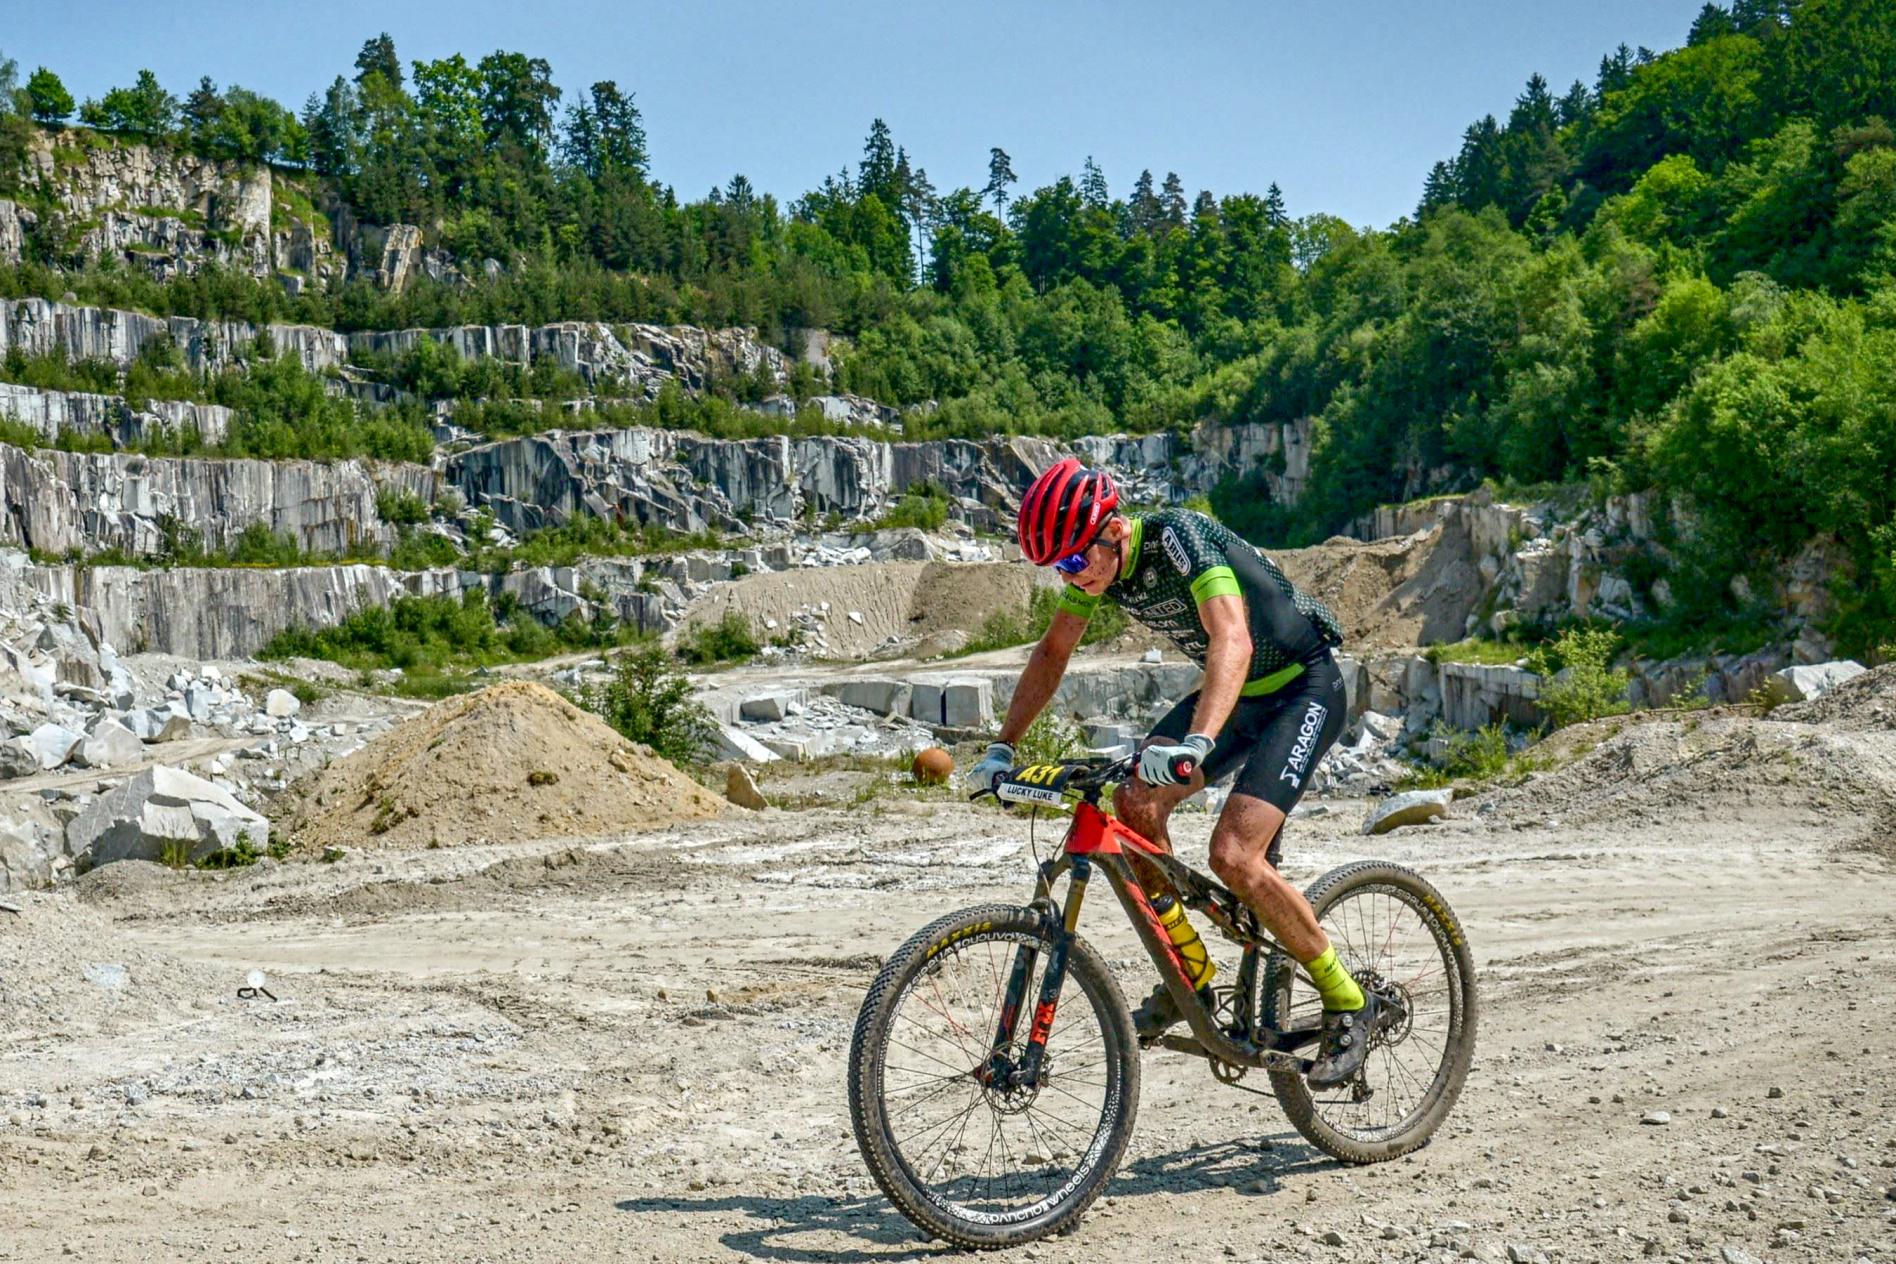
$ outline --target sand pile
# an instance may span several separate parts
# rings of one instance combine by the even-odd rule
[[[624,833],[717,815],[722,802],[651,752],[628,742],[598,718],[537,683],[511,682],[442,702],[306,781],[279,826],[297,847],[312,849],[327,845],[419,847]]]
[[[9,1046],[28,1038],[121,1033],[159,1022],[172,1021],[234,997],[245,972],[187,963],[139,946],[98,913],[85,907],[69,894],[16,893],[8,898],[22,910],[17,914],[0,912],[0,1042]],[[147,862],[121,862],[124,867],[141,866]]]

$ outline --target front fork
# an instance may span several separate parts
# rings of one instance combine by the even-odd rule
[[[1064,868],[1071,871],[1060,929],[1052,937],[1053,945],[1043,974],[1027,1039],[1018,1059],[1012,1055],[1015,1033],[1040,951],[1026,944],[1017,948],[1005,991],[1001,1014],[990,1056],[981,1076],[983,1083],[1005,1090],[1036,1088],[1066,971],[1068,953],[1092,867],[1086,856],[1066,856],[1042,864],[1033,906],[1050,917],[1053,911],[1052,885]]]

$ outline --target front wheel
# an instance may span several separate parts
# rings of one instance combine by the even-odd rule
[[[1028,908],[988,904],[948,915],[922,929],[891,956],[875,979],[859,1012],[849,1063],[849,1096],[854,1132],[863,1158],[884,1193],[919,1228],[958,1247],[1017,1246],[1064,1230],[1076,1223],[1116,1170],[1130,1139],[1139,1093],[1139,1059],[1127,1004],[1102,959],[1084,942]],[[1038,1075],[1026,1083],[1010,1083],[1009,1069],[1024,1063],[1031,1021],[1018,1013],[1002,1017],[1009,983],[1019,965],[1027,981],[1025,1009],[1031,1013],[1057,939],[1067,940],[1066,974]]]
[[[1463,1087],[1474,1050],[1477,1005],[1473,964],[1461,926],[1438,892],[1418,874],[1394,864],[1368,861],[1348,864],[1321,877],[1305,893],[1340,959],[1363,986],[1390,1002],[1389,1017],[1371,1037],[1369,1052],[1359,1076],[1334,1088],[1313,1089],[1297,1071],[1272,1071],[1272,1088],[1294,1127],[1318,1149],[1346,1163],[1372,1163],[1397,1158],[1424,1145],[1447,1116]],[[1306,971],[1280,949],[1274,949],[1263,973],[1260,1008],[1267,1025],[1286,1031],[1314,1027],[1322,1018],[1322,1000]]]

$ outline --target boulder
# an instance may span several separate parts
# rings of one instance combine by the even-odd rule
[[[1448,788],[1441,789],[1411,791],[1390,796],[1373,807],[1363,826],[1363,834],[1382,834],[1407,825],[1422,824],[1445,817],[1454,792]]]
[[[768,806],[751,775],[742,763],[732,763],[727,774],[726,799],[735,805],[754,810],[762,810]]]
[[[26,737],[21,736],[0,741],[0,781],[33,775],[41,770],[37,751]]]
[[[60,767],[70,758],[83,739],[82,734],[57,724],[47,723],[36,727],[26,739],[38,760],[40,770],[47,771]]]
[[[1766,678],[1764,685],[1769,700],[1778,703],[1810,700],[1820,696],[1847,680],[1864,673],[1867,669],[1853,660],[1840,660],[1818,664],[1786,667]]]
[[[943,724],[949,727],[967,729],[984,728],[992,721],[993,704],[991,683],[984,679],[972,679],[961,681],[952,681],[943,689]]]
[[[148,768],[95,800],[67,826],[67,846],[73,856],[88,855],[94,866],[124,859],[162,859],[169,845],[184,843],[189,861],[197,861],[221,849],[234,847],[243,834],[257,850],[264,850],[269,838],[269,822],[212,782],[163,765]]]
[[[269,691],[265,697],[264,706],[265,713],[270,717],[279,719],[293,716],[300,712],[301,702],[295,695],[284,689],[276,688]]]
[[[139,737],[123,724],[108,715],[97,720],[80,746],[76,758],[83,766],[94,769],[120,767],[138,762],[144,758],[144,747]]]

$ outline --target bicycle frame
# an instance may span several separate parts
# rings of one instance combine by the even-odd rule
[[[1035,1084],[1064,980],[1068,942],[1075,933],[1085,892],[1095,866],[1104,872],[1177,1008],[1192,1031],[1192,1039],[1167,1036],[1162,1045],[1236,1068],[1267,1066],[1307,1071],[1309,1062],[1294,1052],[1318,1038],[1316,1027],[1286,1031],[1257,1025],[1252,1010],[1257,953],[1274,946],[1241,900],[1195,872],[1088,801],[1078,801],[1060,856],[1041,865],[1033,904],[1051,917],[1056,911],[1052,889],[1062,873],[1071,873],[1059,927],[1036,1001],[1025,1047],[1018,1061],[1008,1057],[1038,952],[1027,946],[1018,949],[1009,977],[994,1046],[986,1071],[991,1082]],[[1180,956],[1129,863],[1129,855],[1141,855],[1164,871],[1187,906],[1207,914],[1223,934],[1246,947],[1239,973],[1240,1035],[1227,1034],[1193,988]]]

